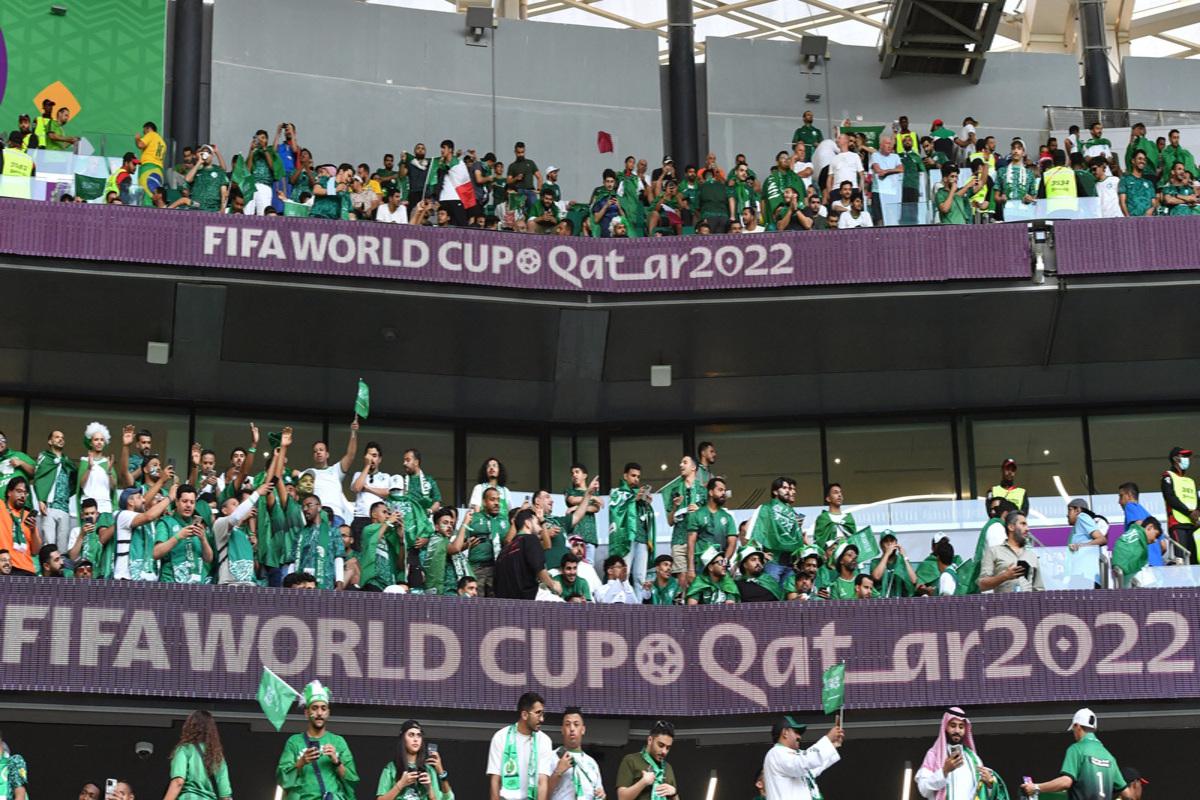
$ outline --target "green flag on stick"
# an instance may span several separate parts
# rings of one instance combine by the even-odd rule
[[[865,563],[877,558],[881,555],[881,550],[878,544],[878,539],[869,526],[849,537],[849,541],[858,549],[859,555],[858,557],[859,563]]]
[[[265,715],[278,732],[280,730],[290,709],[301,695],[297,692],[286,682],[268,668],[264,667],[257,694],[257,699]]]
[[[823,710],[825,714],[830,714],[841,710],[844,704],[845,688],[844,682],[845,668],[845,662],[830,667],[823,672],[821,695]]]
[[[360,378],[358,382],[357,396],[355,402],[355,413],[359,418],[364,420],[368,418],[370,405],[370,393],[368,384]]]

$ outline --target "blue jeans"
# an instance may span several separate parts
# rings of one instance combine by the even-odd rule
[[[796,573],[792,567],[783,565],[776,561],[766,561],[765,568],[765,573],[776,579],[781,585],[786,582],[789,577],[794,577]]]

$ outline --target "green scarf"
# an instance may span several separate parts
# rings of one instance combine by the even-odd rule
[[[665,782],[665,765],[660,764],[654,759],[649,754],[644,748],[641,753],[643,759],[654,773],[655,777],[650,792],[651,797],[655,797],[658,787]]]
[[[728,572],[719,582],[713,580],[707,570],[697,576],[688,587],[686,598],[697,596],[700,604],[721,604],[729,600],[740,601],[740,593]]]
[[[44,450],[38,457],[35,467],[33,482],[35,491],[39,500],[51,508],[52,501],[51,497],[61,471],[66,470],[68,483],[67,487],[68,497],[64,498],[55,497],[54,501],[69,501],[69,495],[74,494],[76,490],[77,474],[77,466],[73,460],[65,455],[56,455],[50,450]]]
[[[6,510],[10,515],[12,522],[14,549],[23,552],[28,552],[28,545],[24,530],[24,522],[25,518],[19,512],[14,512],[12,508],[6,504]]]
[[[673,605],[680,591],[678,580],[671,576],[665,586],[660,587],[656,580],[651,581],[651,605]]]
[[[519,764],[517,756],[516,741],[517,725],[512,723],[509,727],[502,755],[502,764],[501,768],[502,788],[506,790],[519,790],[520,783]],[[528,764],[528,779],[527,794],[528,800],[537,800],[538,794],[538,751],[536,733],[531,733],[531,752]]]

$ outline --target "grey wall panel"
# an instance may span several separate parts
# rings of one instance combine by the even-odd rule
[[[786,147],[804,109],[811,109],[821,130],[830,133],[828,115],[840,120],[843,111],[862,116],[864,124],[888,124],[902,114],[909,116],[913,130],[924,135],[933,119],[940,118],[955,129],[968,113],[980,121],[979,133],[996,135],[1003,147],[1015,135],[1034,142],[1045,135],[1046,121],[1043,105],[1079,105],[1079,72],[1073,55],[1022,53],[991,53],[979,85],[957,77],[900,75],[884,80],[879,77],[879,62],[874,48],[830,44],[828,92],[824,74],[806,72],[802,67],[797,43],[711,38],[707,40],[707,76],[710,147],[722,165],[732,164],[734,154],[744,152],[753,165],[769,165],[777,151]],[[804,98],[809,93],[822,95],[821,101],[810,103]]]
[[[257,0],[253,3],[224,3],[214,10],[211,137],[230,155],[246,147],[253,131],[287,121],[296,123],[301,143],[310,148],[318,161],[365,161],[377,167],[384,152],[398,153],[422,140],[433,151],[444,137],[481,154],[494,148],[502,161],[510,161],[513,141],[524,139],[530,156],[542,167],[562,166],[560,180],[567,198],[586,198],[604,168],[617,166],[622,151],[658,154],[662,140],[656,36],[652,33],[501,19],[491,47],[467,47],[462,15],[366,5],[348,0]],[[599,129],[613,134],[619,153],[602,156],[595,146]],[[263,35],[263,19],[271,19],[271,36]],[[493,59],[495,87],[493,124]]]
[[[1185,59],[1154,57],[1125,57],[1122,62],[1122,75],[1128,108],[1176,110],[1195,110],[1199,104],[1195,90],[1187,91],[1182,87],[1195,87],[1200,81],[1200,61]]]

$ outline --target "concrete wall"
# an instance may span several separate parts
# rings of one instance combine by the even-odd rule
[[[710,147],[723,165],[732,163],[734,154],[744,151],[752,165],[769,164],[777,151],[788,146],[804,109],[812,109],[818,126],[829,135],[828,117],[862,116],[864,124],[889,124],[902,113],[909,117],[913,131],[926,134],[933,119],[941,118],[955,130],[968,114],[979,120],[978,133],[996,135],[1002,146],[1015,135],[1034,142],[1042,137],[1047,123],[1043,105],[1077,106],[1080,102],[1079,73],[1073,55],[1018,53],[989,53],[981,82],[975,86],[962,77],[898,75],[886,80],[879,78],[880,65],[874,48],[830,44],[828,85],[820,69],[809,75],[802,66],[797,43],[711,38],[707,40],[707,80]],[[823,96],[819,102],[806,101],[809,93]]]
[[[422,140],[433,153],[444,137],[482,154],[491,149],[507,164],[514,140],[525,140],[529,155],[542,168],[557,164],[566,197],[586,198],[605,167],[615,167],[624,152],[658,153],[662,147],[657,37],[652,33],[501,19],[491,47],[466,46],[463,15],[367,5],[349,0],[256,0],[252,3],[218,3],[214,8],[211,136],[227,155],[246,148],[255,129],[295,122],[301,144],[310,148],[318,162],[365,161],[378,167],[384,152],[400,153]],[[596,148],[598,130],[612,133],[618,153],[601,155]]]
[[[1187,91],[1182,87],[1194,87],[1200,83],[1200,61],[1186,59],[1139,57],[1126,57],[1122,63],[1124,86],[1128,108],[1144,109],[1193,110],[1200,109],[1200,100],[1194,91]]]

